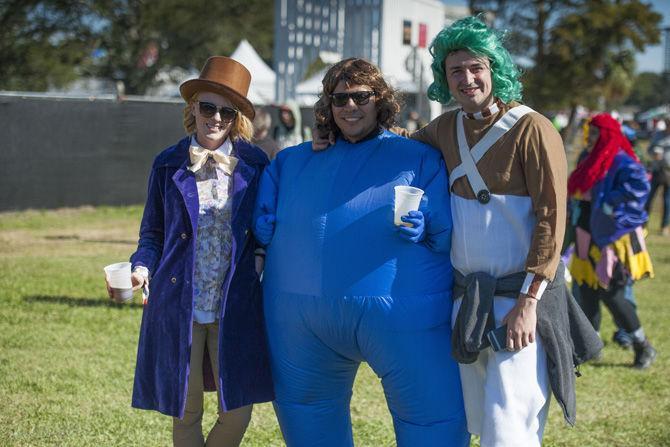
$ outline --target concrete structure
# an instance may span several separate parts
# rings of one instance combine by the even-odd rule
[[[390,78],[397,88],[406,93],[406,105],[405,110],[408,114],[411,108],[417,110],[424,119],[434,118],[442,112],[441,104],[427,100],[426,91],[433,79],[430,63],[432,59],[428,51],[430,44],[439,31],[457,19],[468,15],[468,8],[449,8],[437,0],[384,0],[382,15],[382,42],[381,57],[378,64],[386,76]]]
[[[427,102],[425,92],[432,79],[430,68],[430,57],[427,48],[434,37],[443,27],[468,14],[468,8],[446,6],[438,0],[334,0],[326,1],[304,0],[276,0],[275,5],[275,44],[274,57],[277,76],[277,98],[279,102],[295,98],[304,105],[315,98],[320,87],[314,80],[314,75],[322,67],[342,58],[353,57],[362,57],[379,66],[391,82],[406,95],[407,110],[416,109],[426,118],[434,117],[441,112],[441,105]]]

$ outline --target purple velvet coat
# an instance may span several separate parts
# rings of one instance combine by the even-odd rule
[[[186,137],[159,154],[154,161],[149,181],[148,196],[141,225],[138,248],[131,258],[132,266],[146,266],[151,274],[149,302],[144,309],[140,332],[132,404],[136,408],[156,410],[167,415],[183,418],[186,400],[192,331],[194,258],[199,208],[197,188],[194,174],[188,170],[190,137]],[[232,207],[232,226],[233,236],[231,265],[221,290],[222,298],[219,314],[219,375],[218,380],[224,410],[229,411],[249,404],[274,400],[262,306],[262,293],[254,263],[255,241],[250,230],[252,213],[260,175],[269,161],[262,150],[250,144],[239,141],[233,144],[233,153],[239,160],[233,174]]]

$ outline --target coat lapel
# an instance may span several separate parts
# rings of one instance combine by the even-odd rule
[[[236,142],[234,146],[235,148],[235,154],[238,159],[238,162],[233,173],[233,197],[232,220],[235,221],[240,207],[243,202],[248,187],[254,176],[254,169],[246,163],[244,156],[244,148],[241,144]]]
[[[255,169],[247,163],[246,156],[246,146],[240,142],[234,142],[235,155],[239,159],[233,175],[233,206],[232,211],[233,231],[235,236],[233,253],[234,253],[233,267],[237,264],[243,252],[245,243],[248,236],[248,229],[245,224],[234,224],[240,220],[240,210],[245,198],[245,196],[250,184],[254,180]]]
[[[197,230],[197,225],[199,210],[199,205],[197,187],[194,174],[186,168],[188,161],[186,161],[175,173],[172,178],[181,195],[188,213],[192,231],[195,234]]]

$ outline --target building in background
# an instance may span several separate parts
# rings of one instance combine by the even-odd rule
[[[469,14],[467,7],[446,6],[439,0],[276,0],[275,5],[275,38],[274,61],[277,78],[276,98],[279,103],[293,98],[305,105],[312,105],[317,95],[324,69],[338,60],[349,57],[361,57],[379,66],[388,79],[405,94],[407,114],[410,110],[417,110],[426,120],[441,113],[441,106],[426,99],[425,92],[432,79],[428,46],[440,29]]]
[[[334,59],[333,55],[343,55],[345,0],[275,0],[274,61],[274,69],[277,76],[276,85],[276,101],[282,103],[295,98],[297,85],[307,77],[309,68],[317,65],[324,59]]]

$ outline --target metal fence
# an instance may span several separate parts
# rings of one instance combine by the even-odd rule
[[[111,95],[92,97],[57,96],[46,94],[0,92],[0,211],[68,207],[87,205],[117,205],[140,204],[145,202],[148,177],[153,159],[158,153],[184,136],[182,121],[183,101],[176,99],[127,98],[122,101]],[[302,108],[303,125],[311,126],[313,119],[312,108]],[[277,120],[277,108],[271,105],[268,109],[276,124]]]
[[[164,148],[174,143],[183,136],[182,119],[183,102],[178,101],[137,99],[119,101],[113,97],[61,97],[32,94],[0,94],[0,210],[19,210],[29,208],[53,208],[66,206],[135,204],[144,202],[149,171],[154,156]]]

